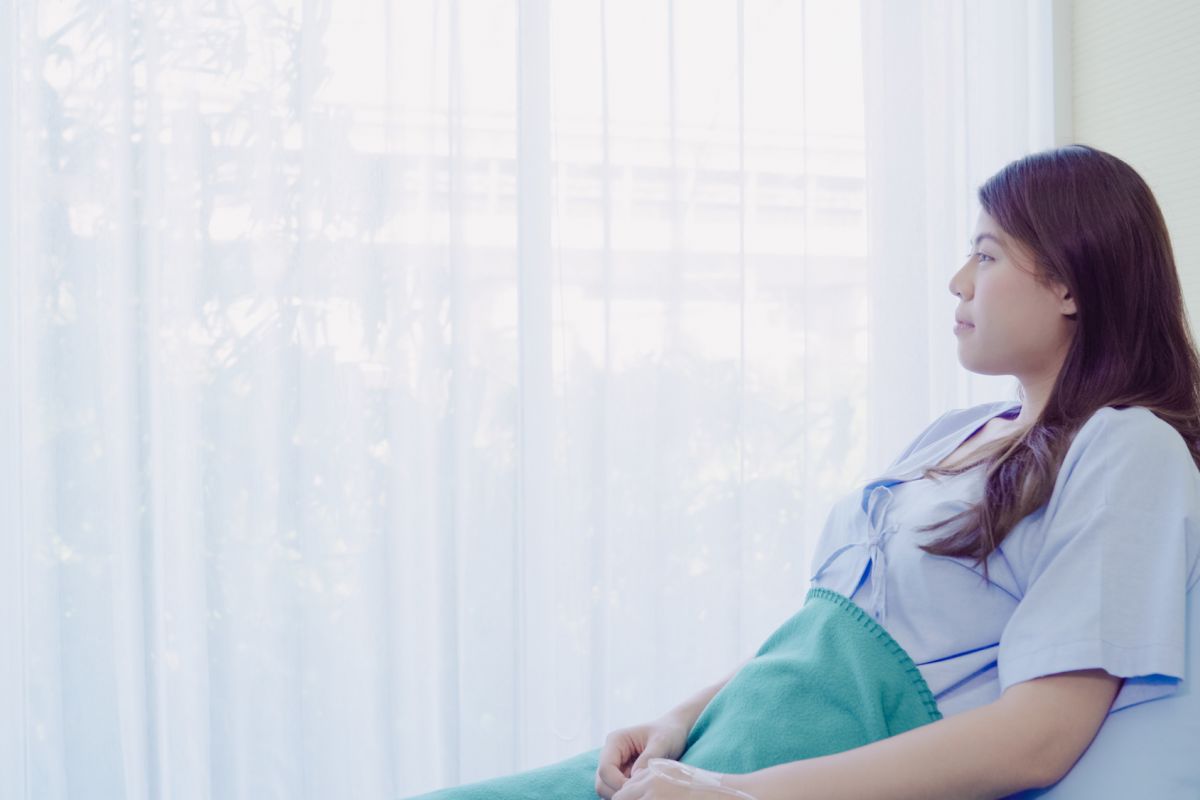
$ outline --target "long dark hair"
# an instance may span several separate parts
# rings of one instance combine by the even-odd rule
[[[1144,406],[1176,429],[1184,439],[1200,469],[1200,362],[1190,331],[1169,236],[1161,211],[1149,187],[1132,167],[1112,155],[1079,143],[1028,155],[1008,164],[983,184],[978,191],[979,203],[1001,228],[1034,256],[1039,282],[1064,284],[1074,299],[1076,325],[1069,348],[1043,411],[1029,428],[980,447],[975,457],[956,467],[926,469],[924,476],[960,474],[981,464],[986,464],[985,488],[979,503],[947,519],[918,529],[926,532],[962,521],[953,534],[921,548],[931,554],[977,559],[987,581],[987,559],[1018,522],[1048,503],[1060,467],[1076,431],[1102,407]]]

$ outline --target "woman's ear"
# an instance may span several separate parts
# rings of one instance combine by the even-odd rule
[[[1071,319],[1077,318],[1077,308],[1074,300],[1068,288],[1060,285],[1059,290],[1059,298],[1060,312]]]

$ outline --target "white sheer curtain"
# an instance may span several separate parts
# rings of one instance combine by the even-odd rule
[[[0,797],[394,797],[537,766],[598,746],[609,729],[655,717],[747,657],[804,599],[809,552],[829,507],[945,408],[1011,394],[1004,378],[973,380],[956,363],[948,279],[967,249],[977,183],[1009,159],[1054,143],[1048,24],[1044,3],[634,0],[67,2],[0,3],[0,331]]]

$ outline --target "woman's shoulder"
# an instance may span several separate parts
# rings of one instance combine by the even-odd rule
[[[1175,427],[1148,408],[1140,406],[1115,407],[1107,406],[1096,410],[1076,432],[1060,466],[1051,504],[1070,503],[1072,498],[1088,497],[1093,504],[1101,503],[1126,509],[1158,510],[1181,504],[1200,512],[1200,475],[1187,442]]]
[[[1067,454],[1070,459],[1073,450],[1077,456],[1107,453],[1130,455],[1134,452],[1154,452],[1166,455],[1190,457],[1190,448],[1177,429],[1146,406],[1107,406],[1097,409],[1076,432]]]

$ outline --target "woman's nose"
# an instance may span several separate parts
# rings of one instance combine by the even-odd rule
[[[964,273],[968,269],[969,261],[952,274],[948,286],[950,293],[955,296],[962,297],[968,288],[968,282]]]

